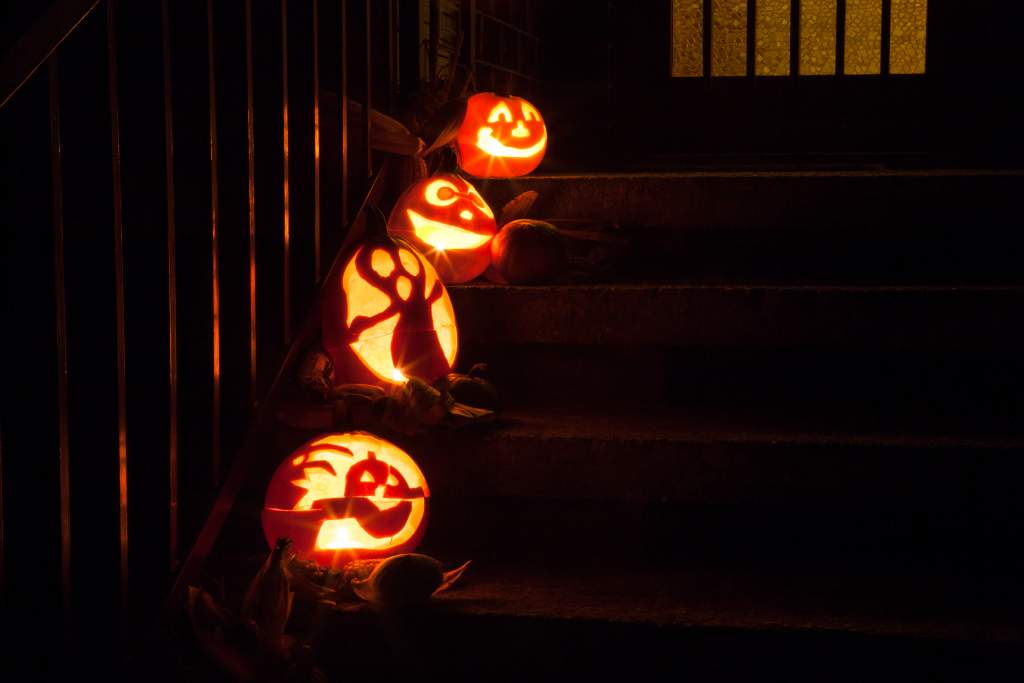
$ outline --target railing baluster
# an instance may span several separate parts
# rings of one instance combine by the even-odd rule
[[[348,107],[348,67],[347,52],[348,48],[347,25],[347,0],[340,0],[340,59],[339,70],[340,80],[339,89],[341,160],[341,223],[342,227],[348,224],[349,218],[349,190]]]
[[[313,66],[313,130],[314,154],[314,282],[319,284],[321,275],[321,246],[320,223],[321,219],[320,194],[320,130],[319,107],[319,48],[318,25],[318,0],[313,0],[312,6],[313,18],[312,32]]]
[[[255,192],[254,114],[252,21],[251,0],[246,0],[245,5],[246,93],[247,123],[248,202],[248,262],[249,284],[249,404],[251,408],[256,402],[257,322],[257,293]],[[287,295],[285,313],[287,321]],[[287,255],[287,236],[285,250]]]
[[[71,540],[68,399],[67,330],[66,319],[66,292],[64,252],[63,192],[62,175],[58,59],[59,51],[54,51],[48,59],[51,150],[52,217],[54,234],[53,255],[54,262],[55,322],[57,361],[58,462],[59,474],[61,558],[61,602],[66,615],[70,613],[71,603]],[[2,491],[0,491],[0,518],[2,518]],[[0,529],[0,547],[2,547],[2,529]],[[0,551],[0,565],[4,559]]]
[[[388,98],[387,102],[389,112],[393,112],[395,105],[395,93],[397,62],[396,53],[395,26],[397,9],[395,0],[388,0],[387,11],[387,23],[388,37],[387,41],[388,51],[388,56],[387,60],[388,68]]]
[[[219,258],[218,235],[218,222],[217,141],[215,77],[214,29],[212,0],[207,0],[209,125],[210,136],[211,190],[211,239],[212,273],[211,279],[212,291],[212,387],[213,391],[211,417],[212,446],[211,461],[212,480],[214,486],[219,485],[220,476],[221,424],[220,340],[219,300],[220,294],[218,268]]]
[[[120,585],[122,609],[128,606],[128,508],[126,396],[125,311],[125,293],[123,243],[123,211],[120,156],[120,135],[115,16],[115,0],[107,0],[107,50],[111,137],[114,222],[113,227],[114,236],[117,378],[117,404],[119,500],[120,562]]]
[[[170,37],[170,24],[168,0],[162,0],[163,88],[164,104],[167,221],[167,271],[168,293],[168,372],[169,426],[168,458],[169,474],[169,561],[171,572],[177,568],[179,560],[178,535],[178,390],[176,245],[172,84]]]
[[[373,174],[371,135],[372,86],[373,81],[372,72],[372,29],[371,0],[365,0],[365,38],[366,48],[365,52],[366,66],[365,98],[363,112],[365,152],[365,176],[368,180]]]
[[[283,221],[282,228],[283,250],[282,260],[283,288],[283,339],[286,344],[290,338],[290,231],[289,158],[288,55],[287,0],[281,0],[282,90],[282,121],[283,139],[282,143],[283,175],[282,195],[283,199]]]

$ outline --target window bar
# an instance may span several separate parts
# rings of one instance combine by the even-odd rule
[[[178,414],[177,381],[178,377],[176,299],[176,244],[172,90],[172,83],[169,16],[168,0],[162,0],[163,89],[164,109],[167,212],[167,266],[168,288],[168,355],[169,419],[169,549],[170,570],[174,572],[179,562],[178,535]]]
[[[880,74],[884,76],[889,74],[890,66],[891,26],[891,0],[882,0],[881,13],[881,37]]]
[[[366,70],[365,99],[363,113],[365,150],[366,154],[365,165],[365,176],[368,180],[373,173],[371,137],[372,80],[372,29],[371,0],[365,0],[365,14]]]
[[[218,227],[217,134],[215,61],[212,0],[207,0],[207,25],[209,119],[211,178],[211,256],[212,260],[211,283],[212,321],[212,381],[211,436],[212,440],[211,463],[212,482],[215,487],[220,484],[221,454],[221,387],[220,364],[220,327],[219,312],[220,294],[218,264],[219,260]]]
[[[799,77],[800,69],[800,0],[791,0],[790,9],[790,77]]]
[[[66,290],[64,256],[63,196],[62,177],[58,59],[59,51],[54,51],[48,59],[51,150],[52,214],[54,236],[53,250],[55,297],[54,303],[57,361],[58,462],[59,474],[61,557],[61,603],[66,615],[70,614],[71,602],[71,540],[68,399],[67,329],[66,320]],[[2,491],[0,491],[0,518],[2,518]],[[0,528],[0,548],[2,548],[2,528]],[[3,553],[0,549],[0,565],[3,561]]]
[[[125,291],[123,245],[123,215],[120,152],[119,111],[117,69],[117,54],[114,0],[108,0],[106,13],[109,98],[110,111],[114,223],[113,222],[115,281],[117,383],[118,467],[119,477],[120,584],[121,606],[126,609],[128,603],[128,511],[126,396],[125,327]]]
[[[320,178],[320,129],[319,106],[319,50],[318,27],[318,0],[313,0],[312,7],[313,94],[313,131],[314,155],[314,282],[319,284],[321,276],[321,235]]]
[[[249,402],[251,408],[256,402],[257,319],[257,287],[256,246],[254,122],[253,67],[253,54],[251,0],[246,0],[244,8],[245,29],[246,66],[247,149],[248,179],[248,260],[249,282]],[[287,319],[287,297],[285,307]],[[284,250],[287,254],[287,240]]]
[[[840,76],[845,75],[845,46],[846,0],[837,0],[836,11],[836,34],[835,63],[835,75]]]
[[[748,78],[756,76],[756,20],[757,16],[756,9],[757,4],[756,0],[747,0],[746,52],[746,70]]]
[[[349,121],[348,110],[348,67],[347,52],[348,48],[347,27],[347,0],[340,0],[340,55],[339,74],[340,78],[339,91],[341,162],[340,174],[341,178],[340,221],[342,227],[348,224],[349,217],[349,170],[348,125]]]
[[[702,52],[702,65],[704,78],[710,78],[712,73],[712,23],[713,0],[704,0],[703,5],[702,17],[703,29]]]
[[[282,88],[282,153],[283,165],[282,206],[283,212],[282,221],[282,306],[283,342],[287,343],[290,338],[291,323],[290,318],[290,177],[289,118],[288,54],[287,0],[281,0],[281,36]]]

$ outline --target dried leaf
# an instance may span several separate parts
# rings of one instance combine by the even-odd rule
[[[426,156],[454,141],[465,115],[466,105],[466,99],[461,98],[451,100],[440,107],[424,125],[423,132],[425,138],[432,141],[426,149],[422,152],[421,156]]]
[[[471,565],[472,561],[467,561],[462,565],[452,570],[443,573],[443,579],[442,583],[434,592],[435,594],[450,589],[462,576]]]
[[[522,193],[505,204],[501,211],[498,222],[498,226],[500,227],[511,221],[527,217],[530,210],[539,196],[537,192],[531,190]]]

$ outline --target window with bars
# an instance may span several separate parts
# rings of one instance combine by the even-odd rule
[[[745,76],[921,74],[925,73],[927,20],[927,0],[672,0],[671,19],[672,38],[671,73],[673,77]]]

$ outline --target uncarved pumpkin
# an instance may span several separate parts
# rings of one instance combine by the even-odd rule
[[[567,259],[565,239],[552,224],[541,221],[528,219],[519,219],[505,224],[491,241],[491,255],[493,267],[504,280],[512,284],[530,284],[548,282],[566,269]]]

